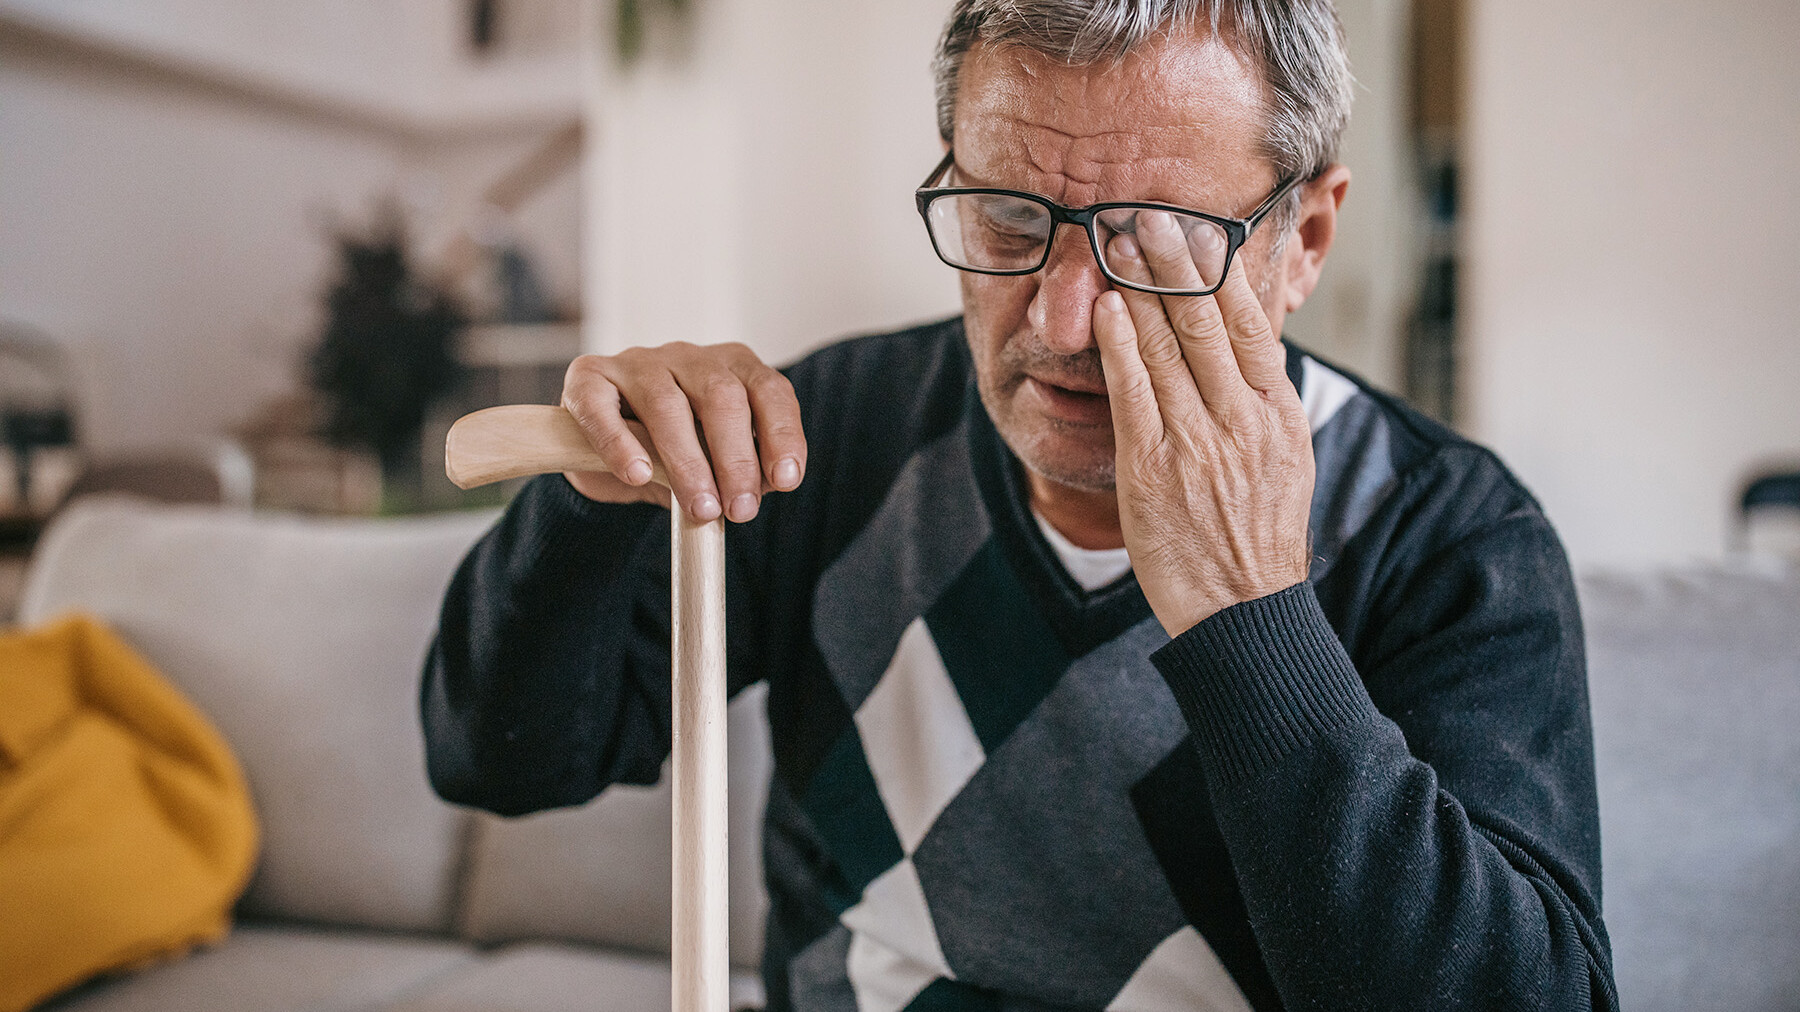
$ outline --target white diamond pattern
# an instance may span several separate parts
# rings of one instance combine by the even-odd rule
[[[848,950],[847,969],[859,1012],[900,1012],[938,977],[938,973],[913,963],[864,934],[853,933]]]
[[[860,1012],[900,1012],[937,978],[956,979],[946,960],[912,855],[935,821],[986,761],[985,753],[923,617],[907,625],[888,667],[853,717],[878,792],[906,856],[867,886],[858,903],[839,917],[850,936],[845,968]],[[1107,1012],[1251,1012],[1248,1003],[1203,936],[1186,925],[1161,941],[1107,1006]],[[1329,373],[1324,383],[1309,383],[1324,403],[1309,404],[1316,428],[1355,391],[1335,389]]]
[[[911,855],[941,812],[986,760],[986,756],[922,617],[908,625],[886,672],[853,717],[877,788],[905,853]]]
[[[1191,926],[1184,926],[1158,945],[1106,1008],[1106,1012],[1252,1012],[1247,1000],[1204,938]]]
[[[868,885],[860,902],[842,915],[840,921],[853,932],[848,959],[848,973],[861,1012],[898,1012],[937,977],[954,977],[943,956],[919,878],[910,859],[903,859]]]
[[[839,919],[852,932],[846,970],[861,1012],[899,1012],[935,979],[955,977],[944,958],[923,889],[910,856],[942,811],[986,761],[984,751],[922,617],[909,623],[883,676],[853,716],[878,793],[907,856],[866,886],[860,901]]]

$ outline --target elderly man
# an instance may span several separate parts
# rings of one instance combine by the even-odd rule
[[[652,783],[669,748],[666,535],[645,452],[622,419],[641,419],[668,467],[678,508],[729,521],[731,685],[766,680],[776,763],[764,833],[770,912],[764,969],[772,1009],[1270,1009],[1611,1008],[1616,1004],[1600,907],[1599,842],[1581,633],[1565,557],[1538,506],[1492,456],[1277,338],[1318,280],[1350,174],[1334,160],[1351,84],[1330,0],[957,0],[936,61],[943,155],[916,198],[939,257],[962,272],[962,318],[832,346],[779,373],[738,347],[673,346],[577,360],[563,398],[615,472],[538,478],[464,563],[449,592],[422,693],[432,779],[444,797],[510,814],[584,802],[612,782]]]

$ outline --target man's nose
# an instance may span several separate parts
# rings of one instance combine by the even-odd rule
[[[1092,314],[1094,301],[1111,286],[1096,263],[1086,231],[1074,225],[1062,225],[1055,231],[1048,261],[1037,275],[1038,287],[1028,308],[1028,319],[1045,347],[1058,354],[1075,354],[1093,347]]]

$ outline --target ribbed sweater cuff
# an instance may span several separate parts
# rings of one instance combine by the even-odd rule
[[[1151,655],[1188,721],[1208,770],[1222,784],[1258,773],[1322,737],[1377,713],[1352,663],[1324,615],[1310,583],[1304,582],[1274,594],[1227,608],[1194,626]]]

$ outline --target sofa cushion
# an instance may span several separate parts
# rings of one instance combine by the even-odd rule
[[[382,1006],[477,958],[472,949],[458,943],[351,932],[326,933],[319,930],[250,924],[239,928],[222,945],[202,951],[184,960],[86,986],[43,1008],[39,1012],[246,1012],[357,1012]]]
[[[669,950],[671,872],[670,797],[666,771],[656,788],[615,785],[584,807],[510,819],[482,816],[473,837],[461,930],[472,939],[487,942],[540,938],[568,938],[664,954]],[[765,711],[766,687],[759,684],[742,691],[731,703],[728,716],[729,777],[730,945],[733,964],[754,967],[760,959],[766,901],[762,888],[759,836],[771,765]]]
[[[1645,1010],[1716,1008],[1747,1012],[1791,1008],[1800,988],[1800,747],[1800,576],[1775,577],[1714,569],[1655,575],[1591,575],[1580,584],[1588,638],[1603,847],[1604,907],[1623,1007]]]
[[[622,1012],[663,1012],[670,1008],[671,974],[666,959],[635,957],[565,946],[535,944],[514,946],[448,974],[402,1000],[382,1008],[380,1012],[589,1012],[600,1009]],[[730,982],[731,1008],[761,1007],[763,990],[756,976],[736,971]]]
[[[416,699],[419,673],[441,595],[455,564],[493,517],[481,514],[394,521],[339,521],[91,500],[71,508],[46,534],[32,563],[19,617],[29,624],[73,608],[94,612],[114,627],[215,721],[243,762],[264,831],[261,863],[242,907],[251,913],[402,929],[447,930],[451,923],[452,885],[468,815],[438,801],[426,781]]]

